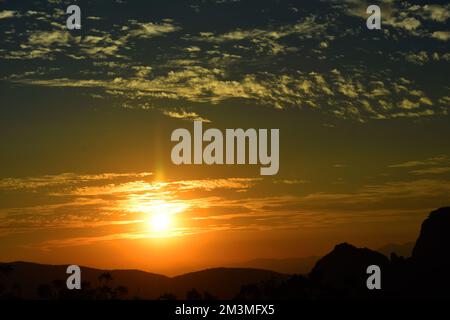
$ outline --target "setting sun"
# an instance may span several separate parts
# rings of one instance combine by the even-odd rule
[[[153,231],[160,232],[164,232],[169,230],[170,228],[171,222],[171,218],[169,214],[163,213],[158,213],[153,215],[149,221],[150,226]]]
[[[188,205],[179,201],[172,200],[164,200],[160,199],[156,200],[149,200],[145,197],[133,197],[130,201],[127,210],[133,212],[140,212],[145,215],[144,220],[149,231],[158,235],[159,236],[170,236],[175,230],[176,220],[176,215],[182,212],[188,208]]]

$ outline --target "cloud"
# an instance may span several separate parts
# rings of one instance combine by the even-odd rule
[[[274,183],[279,184],[294,185],[305,184],[309,182],[310,181],[298,179],[284,179],[282,180],[275,180]]]
[[[395,164],[388,166],[391,168],[408,168],[421,166],[425,166],[434,165],[447,162],[449,158],[445,155],[440,155],[423,160],[419,160],[403,162],[404,163]]]
[[[175,111],[164,111],[163,114],[172,118],[179,119],[181,119],[189,121],[194,121],[211,122],[210,120],[203,118],[196,113],[194,112],[188,112],[183,110],[179,112]]]
[[[101,17],[93,16],[89,16],[85,19],[92,20],[102,20],[102,18]]]
[[[20,50],[11,50],[1,56],[5,59],[36,59],[36,58],[53,60],[56,54],[60,53],[71,45],[76,43],[76,39],[71,36],[69,32],[64,30],[43,31],[37,30],[39,31],[30,31],[25,41],[14,40],[17,44]]]
[[[93,229],[99,230],[107,226],[128,226],[134,230],[131,234],[135,234],[135,226],[142,226],[146,216],[156,206],[164,206],[168,211],[170,206],[176,209],[176,213],[187,211],[191,208],[212,208],[216,206],[215,202],[222,197],[209,195],[215,193],[223,195],[226,190],[239,193],[252,187],[261,179],[240,178],[162,181],[154,180],[150,173],[111,173],[87,175],[73,173],[69,174],[49,175],[38,177],[10,178],[0,180],[0,192],[14,193],[21,196],[21,201],[17,202],[17,206],[11,205],[0,209],[0,226],[9,233],[21,233],[35,230],[63,228],[67,230],[83,228],[87,232]],[[24,204],[23,199],[31,196],[39,195],[35,200]],[[176,229],[175,234],[181,230]]]
[[[181,236],[216,231],[298,229],[312,228],[379,221],[390,222],[408,218],[412,211],[407,209],[409,203],[421,203],[416,207],[427,208],[450,193],[450,183],[444,180],[424,179],[409,181],[399,181],[365,185],[353,191],[338,193],[319,191],[298,194],[299,185],[308,181],[296,179],[273,181],[292,195],[271,194],[267,195],[254,192],[269,182],[260,178],[236,178],[159,181],[148,173],[106,173],[102,174],[64,174],[1,180],[0,192],[16,192],[23,201],[26,192],[33,191],[34,201],[17,202],[17,206],[8,206],[0,209],[0,226],[7,231],[3,236],[28,232],[41,233],[64,228],[64,236],[33,245],[44,247],[79,245],[78,240],[90,244],[100,241],[109,241],[121,239],[141,239],[157,236],[148,232],[145,222],[153,208],[160,206],[177,212],[177,225],[171,232],[170,236]],[[424,161],[428,163],[441,161],[439,156]],[[418,163],[409,163],[402,166],[411,167]]]
[[[262,29],[239,29],[220,34],[215,34],[211,32],[202,32],[199,36],[194,38],[194,40],[218,43],[224,42],[248,40],[255,41],[260,41],[264,39],[273,39],[275,40],[295,34],[306,38],[310,38],[318,35],[324,32],[326,25],[322,23],[317,23],[315,16],[305,17],[304,21],[295,24],[280,26],[281,27],[266,30]]]
[[[271,55],[275,55],[289,51],[289,47],[282,44],[278,41],[289,36],[296,36],[300,39],[306,40],[307,39],[323,37],[328,24],[321,22],[317,22],[316,16],[308,16],[303,21],[295,24],[287,25],[265,29],[261,29],[257,28],[253,29],[236,29],[225,33],[217,34],[210,32],[202,32],[197,36],[192,38],[192,40],[214,43],[241,42],[245,41],[252,45],[256,45],[256,53],[263,53]]]
[[[382,24],[396,28],[401,29],[412,32],[421,26],[421,22],[414,17],[409,15],[409,11],[402,11],[402,9],[396,7],[394,2],[386,2],[380,5],[382,12]],[[369,5],[366,1],[347,1],[347,13],[351,15],[365,19],[367,19],[368,15],[366,12],[366,10]]]
[[[428,32],[425,26],[424,22],[429,21],[440,23],[445,23],[450,16],[450,6],[448,5],[443,6],[439,5],[424,5],[422,6],[405,2],[383,1],[380,5],[382,12],[382,24],[399,29],[407,31],[410,35],[421,36]],[[358,1],[348,0],[350,1],[345,1],[348,14],[365,19],[369,16],[365,11],[369,4],[367,1]]]
[[[419,103],[415,103],[407,99],[403,99],[400,104],[400,108],[408,110],[415,109],[419,107]]]
[[[16,17],[20,17],[20,15],[17,11],[7,10],[2,10],[4,11],[0,11],[0,20],[2,19],[6,19]]]
[[[70,33],[67,31],[53,30],[55,31],[36,31],[31,34],[28,41],[28,45],[35,46],[41,46],[45,47],[55,45],[63,46],[67,46],[71,37]]]
[[[186,51],[192,53],[196,52],[200,52],[202,50],[197,46],[193,46],[185,48]]]
[[[403,19],[387,18],[385,21],[385,23],[392,26],[402,28],[407,30],[410,31],[417,29],[421,24],[422,23],[418,20],[412,17],[408,17]]]
[[[432,37],[442,41],[448,41],[450,38],[450,32],[448,31],[436,31],[432,33]]]
[[[415,89],[412,81],[398,83],[379,80],[367,81],[364,75],[357,73],[346,75],[336,69],[324,74],[313,72],[306,73],[299,71],[293,75],[279,75],[266,72],[262,74],[244,74],[241,78],[227,79],[226,69],[220,68],[206,68],[194,65],[187,65],[162,75],[154,76],[149,79],[132,77],[128,78],[117,77],[110,80],[85,80],[64,78],[45,80],[39,80],[15,78],[14,82],[54,87],[74,87],[101,88],[112,94],[126,96],[131,99],[144,96],[168,99],[185,100],[193,102],[217,103],[230,99],[240,99],[252,101],[260,105],[271,106],[277,109],[292,108],[291,107],[321,109],[342,118],[355,119],[363,122],[369,119],[385,119],[403,117],[411,117],[430,116],[446,110],[434,105],[433,101],[421,90]],[[174,110],[164,110],[168,116],[189,118],[190,114]]]
[[[129,26],[125,26],[113,25],[110,30],[106,30],[90,29],[88,34],[81,36],[74,36],[67,30],[63,24],[55,23],[50,15],[44,12],[40,12],[28,11],[27,16],[31,19],[38,19],[42,24],[43,29],[47,28],[49,30],[34,30],[34,28],[26,32],[27,37],[25,41],[18,35],[14,31],[15,37],[10,37],[9,41],[15,44],[21,50],[11,50],[1,56],[5,59],[44,59],[51,60],[55,59],[56,54],[62,54],[77,60],[85,60],[85,55],[96,60],[114,57],[115,59],[125,58],[118,53],[122,49],[126,50],[128,42],[133,39],[139,38],[146,39],[154,37],[162,36],[168,33],[179,31],[181,28],[169,22],[157,23],[142,23],[133,20],[129,22]],[[6,16],[10,16],[12,11],[7,11]]]
[[[15,83],[53,87],[95,88],[103,91],[96,94],[126,100],[120,104],[129,107],[141,107],[143,99],[150,100],[143,107],[168,99],[187,105],[191,103],[218,104],[231,100],[279,109],[313,109],[336,117],[364,122],[374,119],[390,119],[404,117],[427,117],[445,115],[448,111],[445,101],[448,91],[442,82],[425,87],[421,77],[414,78],[414,69],[409,83],[400,83],[402,64],[413,64],[422,67],[420,72],[426,73],[432,65],[444,63],[450,59],[450,55],[442,50],[418,47],[416,51],[404,50],[410,35],[445,39],[447,31],[424,31],[424,19],[433,19],[439,24],[445,18],[442,8],[405,5],[403,15],[399,5],[393,2],[383,2],[383,14],[388,24],[398,24],[399,33],[389,27],[376,36],[382,41],[400,41],[393,53],[385,46],[370,52],[359,46],[355,50],[362,50],[357,59],[349,61],[346,46],[334,45],[338,40],[365,36],[358,28],[348,28],[342,14],[365,16],[365,1],[333,1],[328,13],[320,15],[313,11],[301,16],[297,13],[289,19],[274,19],[264,24],[243,24],[235,22],[222,28],[213,29],[202,20],[193,26],[183,26],[184,20],[177,21],[166,19],[153,22],[124,19],[121,23],[113,23],[106,29],[102,23],[92,22],[96,25],[81,36],[66,31],[63,26],[52,26],[53,15],[60,12],[27,12],[25,22],[39,17],[39,28],[9,34],[6,39],[12,48],[0,51],[1,59],[45,59],[65,63],[62,56],[70,58],[75,67],[68,73],[64,67],[57,72],[44,72],[31,74],[34,70],[16,71],[1,78]],[[190,120],[202,117],[194,112],[167,106],[161,111],[169,117]],[[395,66],[380,70],[375,68],[381,56],[393,60]],[[148,58],[138,53],[151,45],[159,50],[150,50]],[[421,21],[421,26],[414,27],[413,19]],[[416,90],[422,92],[420,97],[413,94]],[[367,63],[365,56],[375,63]],[[440,24],[437,30],[445,30]]]
[[[449,167],[450,162],[448,156],[444,155],[433,157],[424,160],[408,161],[403,163],[391,165],[388,167],[393,168],[400,168],[415,169],[408,172],[411,174],[416,175],[433,175],[444,174],[450,172],[450,165]]]
[[[163,23],[159,24],[150,22],[147,23],[135,22],[133,24],[134,27],[138,27],[129,31],[129,36],[132,37],[145,38],[149,38],[163,35],[169,33],[175,32],[181,30],[181,28],[170,23]]]
[[[450,16],[450,6],[448,5],[444,6],[436,5],[424,5],[422,8],[423,13],[425,18],[438,22],[446,22],[446,21]]]
[[[86,174],[66,173],[55,175],[47,175],[34,177],[12,178],[6,178],[0,179],[0,191],[14,191],[18,192],[27,191],[36,191],[45,192],[54,196],[66,196],[64,195],[79,196],[117,194],[126,192],[131,193],[139,193],[151,191],[158,191],[164,189],[171,191],[178,190],[184,191],[191,190],[205,190],[210,191],[216,189],[247,189],[261,178],[238,178],[216,179],[184,180],[163,182],[155,180],[152,173],[148,172],[141,172],[139,173],[114,173]]]
[[[440,174],[450,172],[450,167],[434,167],[430,168],[419,169],[412,171],[412,173],[417,175],[434,174]]]
[[[104,57],[108,56],[115,55],[119,49],[120,48],[116,45],[112,45],[108,46],[104,46],[83,48],[82,50],[85,54],[92,55],[99,57],[99,56]]]
[[[125,179],[150,177],[153,173],[146,172],[141,173],[113,173],[91,174],[86,174],[64,173],[56,175],[48,175],[35,177],[13,178],[6,178],[0,179],[0,190],[34,190],[42,188],[48,188],[85,183],[92,181],[104,181],[125,178]]]
[[[301,199],[301,202],[312,206],[328,208],[346,208],[352,211],[370,207],[374,209],[374,204],[377,203],[384,207],[395,204],[404,204],[407,199],[410,201],[426,201],[433,207],[433,199],[441,197],[446,197],[450,191],[450,181],[429,179],[420,179],[422,180],[388,182],[383,184],[365,185],[356,192],[346,193],[326,193],[322,192],[309,194]]]
[[[247,189],[253,186],[257,182],[262,180],[259,178],[227,178],[225,179],[214,179],[192,180],[183,180],[171,183],[178,189],[183,190],[196,190],[200,189],[204,190],[209,191],[217,189],[233,189],[242,190]]]
[[[421,52],[413,53],[414,52],[406,54],[405,59],[410,62],[420,65],[423,65],[429,61],[429,58],[427,52],[423,51],[419,51]]]

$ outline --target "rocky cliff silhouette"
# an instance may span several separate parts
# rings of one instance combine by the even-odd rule
[[[331,293],[335,296],[341,296],[359,298],[365,297],[372,293],[373,294],[378,293],[375,291],[368,291],[366,285],[366,280],[368,276],[366,272],[368,266],[373,265],[377,265],[383,270],[388,270],[390,261],[382,254],[366,248],[358,248],[352,245],[344,243],[338,245],[328,254],[318,261],[309,275],[309,278],[322,289],[324,298]]]
[[[422,224],[420,234],[413,249],[412,258],[415,264],[419,264],[424,267],[439,268],[437,269],[448,268],[450,265],[450,207],[444,207],[431,212],[427,219]]]
[[[428,217],[423,223],[411,257],[402,257],[392,252],[390,259],[378,252],[365,248],[359,248],[347,243],[337,244],[333,250],[318,261],[308,276],[293,276],[279,286],[262,284],[243,287],[238,297],[253,299],[257,297],[281,299],[424,299],[450,299],[450,207],[444,207],[431,212]],[[369,290],[366,285],[366,281],[369,276],[366,272],[369,265],[378,265],[381,269],[382,290]]]
[[[450,297],[450,235],[450,207],[444,207],[431,212],[427,219],[422,224],[420,234],[415,244],[410,262],[410,266],[413,278],[411,282],[415,282],[415,285],[411,286],[416,296],[432,298],[430,297]]]

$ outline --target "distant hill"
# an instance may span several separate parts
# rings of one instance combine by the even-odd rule
[[[177,276],[172,279],[175,291],[179,293],[180,295],[190,289],[194,288],[201,292],[206,291],[221,298],[230,299],[234,298],[242,286],[247,284],[256,283],[267,281],[271,281],[280,282],[287,279],[290,276],[271,271],[258,269],[242,268],[216,268],[214,269],[209,269]]]
[[[389,258],[392,253],[394,253],[398,256],[407,257],[411,257],[412,253],[415,243],[413,242],[407,242],[409,243],[400,244],[396,244],[390,243],[392,244],[387,244],[376,250]]]
[[[266,258],[255,259],[230,265],[234,267],[255,268],[275,271],[280,273],[289,274],[305,274],[309,273],[316,263],[320,258],[316,256],[312,256],[308,257],[298,258],[274,259]]]
[[[80,266],[82,271],[82,278],[85,286],[96,288],[104,286],[115,288],[122,286],[127,288],[126,298],[156,299],[165,294],[170,294],[179,299],[184,299],[188,291],[194,288],[201,294],[207,292],[211,295],[221,299],[232,299],[243,285],[256,282],[269,281],[284,281],[288,276],[272,271],[244,268],[221,268],[209,269],[182,275],[173,278],[137,270],[103,270]],[[65,282],[67,278],[66,265],[48,265],[24,262],[14,262],[12,263],[0,263],[0,283],[3,288],[8,288],[21,298],[32,299],[39,299],[38,288],[43,285],[49,285],[53,287],[59,285],[65,286]],[[106,273],[112,276],[110,280],[98,279],[101,275]]]

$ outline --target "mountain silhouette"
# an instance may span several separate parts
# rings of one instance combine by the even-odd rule
[[[392,254],[394,253],[398,256],[407,257],[411,257],[415,242],[408,242],[401,244],[391,243],[384,245],[376,250],[376,251],[381,253],[388,257]]]
[[[181,293],[186,291],[187,289],[194,288],[201,292],[208,292],[223,299],[233,299],[242,286],[247,284],[268,281],[280,282],[287,279],[289,276],[271,271],[256,269],[234,268],[216,268],[214,269],[209,269],[177,276],[172,279],[174,284],[175,292]]]
[[[450,297],[449,289],[450,285],[450,278],[448,274],[450,267],[450,207],[444,207],[431,212],[428,217],[422,224],[420,233],[413,250],[411,261],[411,265],[415,286],[415,294],[419,296],[426,292],[426,297]]]
[[[305,274],[309,273],[320,257],[316,256],[310,256],[308,257],[292,258],[278,259],[262,258],[236,263],[230,264],[229,268],[230,267],[253,268],[269,270],[285,274]]]
[[[112,291],[119,287],[124,287],[128,290],[125,298],[152,299],[157,299],[163,296],[184,299],[190,290],[195,289],[202,294],[207,293],[212,296],[222,299],[230,299],[234,297],[241,287],[249,283],[265,281],[284,281],[288,276],[272,271],[255,269],[233,268],[221,268],[209,269],[177,276],[173,278],[137,270],[104,270],[85,267],[81,267],[83,283],[82,287],[92,290],[94,288],[101,289],[107,287]],[[0,283],[3,290],[11,293],[4,298],[42,299],[38,289],[46,286],[55,287],[55,284],[61,286],[56,290],[65,289],[67,276],[66,272],[67,266],[63,265],[55,266],[24,262],[0,263]],[[97,295],[100,299],[109,298],[112,294],[104,295]],[[47,292],[55,288],[46,288]],[[101,277],[107,273],[108,277]],[[2,293],[0,289],[0,298]]]
[[[254,300],[259,299],[299,299],[306,300],[329,299],[450,299],[450,278],[447,273],[450,268],[450,206],[432,211],[422,225],[420,233],[410,257],[402,257],[394,252],[388,257],[376,251],[366,248],[359,248],[347,243],[337,244],[332,251],[317,261],[308,275],[290,275],[261,269],[243,268],[213,268],[174,277],[169,277],[136,270],[104,270],[82,267],[83,289],[70,291],[65,288],[66,266],[56,266],[22,262],[0,263],[0,299],[164,299],[168,300],[179,299],[199,300],[230,299]],[[367,269],[371,265],[378,265],[381,270],[381,290],[369,290],[366,285]]]
[[[429,266],[435,268],[448,268],[450,265],[450,207],[444,207],[431,212],[427,219],[422,224],[420,234],[417,240],[412,253],[412,258],[415,262],[424,266]]]
[[[450,252],[450,208],[446,207],[433,211],[424,222],[419,236],[411,256],[403,257],[391,251],[390,258],[376,251],[365,248],[359,248],[347,243],[338,244],[333,250],[318,261],[308,276],[294,275],[276,287],[272,283],[247,285],[242,288],[238,297],[242,299],[256,299],[260,298],[313,300],[324,299],[450,299],[450,294],[448,290],[450,286],[450,280],[448,276]],[[369,275],[366,272],[369,265],[375,265],[380,266],[382,290],[369,290],[365,284]]]
[[[327,291],[334,292],[339,296],[352,297],[361,297],[369,292],[366,286],[367,273],[366,272],[368,266],[373,265],[377,265],[384,271],[389,264],[389,259],[382,254],[366,248],[358,248],[345,242],[336,246],[331,252],[320,259],[309,274],[309,278],[315,283]]]

